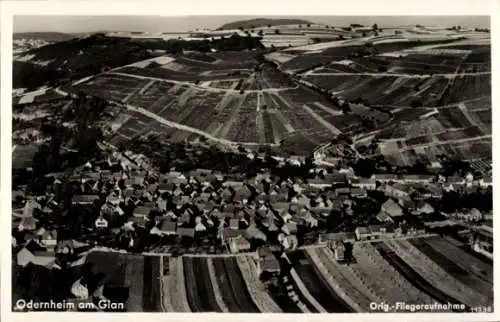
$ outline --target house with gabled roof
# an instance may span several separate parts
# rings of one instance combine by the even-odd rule
[[[405,197],[410,195],[414,190],[412,186],[411,185],[398,183],[395,183],[391,185],[389,184],[385,185],[385,194],[390,197],[397,198]]]
[[[254,225],[250,225],[245,231],[245,237],[248,239],[255,239],[259,240],[266,241],[267,239],[266,235],[258,228]]]
[[[416,214],[430,214],[434,213],[435,209],[429,203],[425,202],[419,202],[416,206],[415,210],[411,213]]]
[[[387,223],[392,223],[393,221],[393,219],[386,213],[381,211],[381,212],[378,213],[376,217],[380,222]]]
[[[173,235],[177,234],[177,222],[169,220],[168,218],[164,218],[160,223],[158,228],[161,234],[164,235]]]
[[[233,253],[248,251],[250,250],[251,246],[250,242],[242,235],[239,235],[239,236],[231,238],[228,239],[228,243],[230,251]]]
[[[338,233],[328,233],[320,234],[318,240],[318,244],[323,245],[325,245],[331,247],[334,243],[339,242],[345,243],[348,242],[352,243],[356,240],[356,236],[355,233],[351,232],[340,232]]]
[[[389,198],[381,207],[381,210],[391,217],[398,217],[403,215],[403,210],[399,204],[394,201],[394,200]]]

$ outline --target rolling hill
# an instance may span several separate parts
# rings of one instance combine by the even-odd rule
[[[241,27],[245,29],[262,27],[270,25],[272,26],[279,25],[302,24],[311,24],[311,22],[305,20],[299,19],[277,19],[259,18],[254,19],[242,20],[228,23],[220,27],[219,29],[237,29]]]

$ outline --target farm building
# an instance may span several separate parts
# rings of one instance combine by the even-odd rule
[[[425,202],[422,202],[418,203],[416,208],[413,212],[413,214],[430,214],[434,212],[435,210],[429,203]]]
[[[390,226],[374,225],[364,227],[358,227],[355,231],[356,239],[361,241],[364,240],[373,240],[377,239],[390,238],[394,236],[395,230]]]
[[[343,242],[339,241],[335,242],[330,246],[333,251],[335,259],[340,262],[346,260],[345,254],[346,252],[346,246]]]
[[[265,272],[273,274],[279,274],[280,270],[280,265],[278,260],[273,254],[271,250],[268,246],[258,248],[257,270],[259,275]]]

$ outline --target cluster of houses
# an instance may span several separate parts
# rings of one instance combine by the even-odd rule
[[[368,240],[426,233],[423,227],[412,227],[403,231],[392,224],[405,214],[431,214],[436,210],[424,200],[431,198],[440,198],[446,189],[462,190],[473,187],[486,187],[491,185],[491,179],[474,180],[471,175],[461,178],[426,175],[410,175],[376,174],[369,179],[356,177],[351,168],[332,172],[321,169],[313,169],[313,178],[305,181],[299,179],[279,181],[267,174],[259,174],[251,179],[227,176],[207,169],[197,169],[183,173],[173,170],[166,174],[158,174],[149,170],[147,160],[135,155],[121,156],[114,154],[105,160],[85,164],[68,177],[65,173],[52,173],[46,176],[52,179],[45,195],[28,197],[19,191],[12,191],[17,202],[25,202],[23,207],[14,210],[14,227],[24,233],[24,242],[35,241],[43,247],[52,247],[58,242],[57,227],[41,227],[34,215],[49,216],[61,212],[63,191],[70,184],[75,192],[71,200],[71,207],[100,207],[93,228],[103,234],[113,234],[125,237],[130,248],[136,244],[136,229],[147,230],[151,235],[164,236],[175,236],[181,239],[193,239],[211,232],[217,242],[233,253],[251,251],[253,241],[259,245],[278,244],[285,250],[296,249],[300,243],[297,234],[299,229],[313,229],[319,226],[327,217],[343,213],[355,216],[352,206],[356,201],[367,197],[370,190],[382,191],[388,198],[374,214],[380,225],[360,227],[344,236],[345,240]],[[327,234],[320,237],[319,243],[339,243],[338,236]],[[482,218],[475,208],[468,215]]]

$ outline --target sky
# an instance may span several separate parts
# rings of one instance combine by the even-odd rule
[[[226,23],[241,20],[260,18],[264,16],[177,16],[173,17],[163,16],[74,16],[14,16],[14,32],[53,32],[80,33],[102,31],[130,31],[153,32],[184,32],[200,28],[215,29]],[[269,16],[263,18],[297,18],[307,20],[313,23],[322,23],[337,26],[342,26],[354,23],[369,25],[377,23],[380,28],[386,27],[405,26],[419,24],[431,26],[450,26],[458,25],[466,27],[490,28],[490,20],[488,16],[431,16],[426,16],[297,16],[293,17],[287,16]]]

